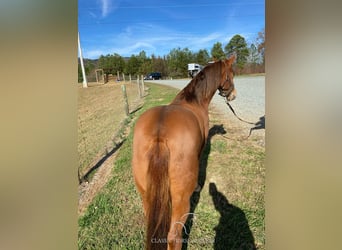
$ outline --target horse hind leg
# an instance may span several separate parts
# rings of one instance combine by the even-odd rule
[[[189,154],[188,157],[178,164],[178,165],[182,165],[182,168],[176,167],[178,166],[171,163],[169,170],[169,177],[170,189],[172,208],[170,228],[167,236],[168,242],[168,250],[181,250],[183,241],[182,235],[185,228],[185,223],[187,220],[190,210],[190,199],[198,184],[198,162],[196,156],[192,157]]]
[[[183,241],[182,236],[183,230],[185,227],[185,223],[187,219],[190,208],[190,206],[189,201],[185,200],[181,200],[177,202],[173,201],[172,208],[172,215],[170,227],[170,230],[168,234],[168,250],[181,250]]]
[[[185,229],[185,224],[189,214],[190,210],[190,199],[193,192],[196,186],[196,182],[193,183],[184,188],[185,192],[183,191],[180,193],[174,191],[171,186],[172,206],[172,214],[170,228],[168,235],[168,250],[180,250],[182,247],[183,239],[182,237],[183,229]]]

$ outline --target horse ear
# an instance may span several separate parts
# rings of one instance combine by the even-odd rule
[[[234,54],[230,56],[227,60],[228,64],[231,65],[234,63],[235,63],[236,59],[236,55],[234,52]]]

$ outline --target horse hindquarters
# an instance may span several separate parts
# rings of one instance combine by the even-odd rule
[[[148,154],[149,164],[147,172],[146,201],[145,203],[149,205],[146,209],[147,227],[146,249],[167,249],[167,235],[170,227],[171,215],[171,197],[170,193],[168,169],[169,167],[169,150],[165,142],[157,140],[151,148]]]
[[[198,174],[198,159],[203,143],[203,130],[198,121],[198,117],[190,110],[177,105],[166,106],[153,108],[143,114],[136,123],[133,142],[133,157],[132,161],[134,178],[138,189],[142,197],[146,219],[147,230],[146,235],[146,249],[181,249],[182,243],[182,229],[190,209],[190,197],[197,186]]]

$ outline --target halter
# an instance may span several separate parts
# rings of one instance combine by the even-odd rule
[[[230,93],[232,90],[233,92],[234,84],[231,84],[231,86],[229,88],[225,89],[221,86],[218,88],[220,96],[225,97],[225,101],[228,106],[234,115],[241,121],[246,123],[255,125],[255,123],[247,121],[239,117],[226,98]],[[228,81],[230,82],[227,75],[227,78],[225,82],[224,83],[228,82]]]
[[[227,97],[234,88],[234,84],[231,84],[231,86],[229,88],[225,89],[221,86],[218,88],[219,92],[219,95],[223,97]],[[230,82],[227,78],[225,82],[225,83],[229,81]]]
[[[219,95],[223,97],[227,97],[232,90],[232,87],[231,87],[227,89],[225,89],[221,87],[218,88],[219,92]]]
[[[219,91],[219,95],[223,97],[227,97],[234,88],[234,84],[233,83],[229,78],[228,74],[226,74],[226,81],[225,79],[224,86],[227,82],[230,83],[230,87],[226,89],[224,89],[221,85],[218,89]]]

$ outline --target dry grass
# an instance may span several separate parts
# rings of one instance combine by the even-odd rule
[[[104,85],[102,84],[90,83],[88,88],[84,88],[80,87],[78,90],[78,143],[79,167],[80,173],[85,174],[85,172],[95,164],[97,159],[107,151],[112,146],[114,137],[117,135],[124,123],[126,116],[124,108],[124,102],[121,85],[125,84],[130,108],[135,105],[138,98],[138,90],[136,84],[129,83],[108,83]]]

